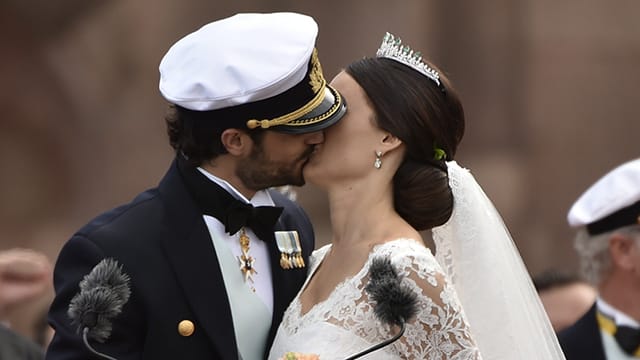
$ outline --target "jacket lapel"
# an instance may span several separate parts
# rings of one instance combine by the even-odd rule
[[[281,254],[275,241],[267,244],[268,245],[271,267],[273,289],[274,307],[272,322],[272,330],[278,326],[282,317],[277,314],[282,314],[288,306],[290,301],[289,296],[291,286],[290,282],[291,278],[287,276],[286,271],[296,271],[294,270],[285,270],[280,267],[280,260]]]
[[[568,360],[579,359],[602,360],[606,360],[599,326],[597,322],[596,315],[597,307],[595,302],[590,310],[586,313],[574,324],[568,328],[559,332],[558,337],[563,351]]]
[[[590,339],[594,340],[585,342],[585,356],[591,356],[595,359],[600,359],[605,360],[606,358],[599,325],[596,317],[597,309],[597,305],[594,304],[583,319],[584,323],[580,327],[585,333],[584,339]]]
[[[299,269],[283,269],[280,265],[280,260],[281,254],[276,242],[272,241],[267,243],[269,251],[271,267],[273,290],[274,307],[271,327],[267,343],[271,344],[274,338],[285,311],[299,290],[306,277],[307,269],[306,267]],[[285,220],[286,214],[278,220],[274,230],[279,231],[288,231],[295,230]],[[267,346],[267,355],[270,346]]]
[[[282,320],[283,314],[295,294],[296,288],[292,289],[291,276],[287,276],[286,271],[296,271],[294,270],[285,270],[280,267],[280,252],[275,242],[269,242],[268,246],[270,258],[273,289],[273,310],[271,327],[267,341],[267,354],[275,336],[279,325]],[[293,297],[289,294],[293,292]]]
[[[202,327],[223,359],[238,359],[237,346],[234,334],[232,317],[220,267],[209,233],[201,214],[185,186],[174,160],[170,170],[159,186],[160,193],[166,206],[166,222],[168,231],[162,242],[169,260],[175,271],[177,278],[196,317],[196,332],[199,326]]]

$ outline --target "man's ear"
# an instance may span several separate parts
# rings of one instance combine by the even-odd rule
[[[612,260],[616,265],[618,267],[630,271],[634,269],[636,265],[633,255],[634,239],[615,232],[609,239],[609,250]]]
[[[241,156],[249,153],[251,149],[252,142],[249,136],[242,130],[233,128],[230,128],[223,131],[221,135],[221,140],[222,144],[229,154],[236,156]]]

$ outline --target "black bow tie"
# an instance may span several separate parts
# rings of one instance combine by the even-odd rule
[[[214,217],[224,224],[226,232],[233,236],[244,226],[250,228],[262,241],[275,241],[274,227],[283,211],[283,207],[263,206],[256,207],[233,197],[230,193],[208,178],[194,167],[189,166],[183,159],[178,159],[178,166],[188,188],[203,213]]]
[[[616,331],[614,336],[619,345],[626,353],[630,355],[634,355],[640,346],[640,329],[634,328],[627,326],[617,326]]]
[[[227,209],[221,217],[211,214],[225,225],[225,231],[231,235],[235,234],[244,226],[251,228],[256,235],[261,239],[265,241],[274,241],[275,238],[273,229],[283,210],[283,207],[263,206],[254,207],[250,204],[245,203],[239,200],[235,200]]]

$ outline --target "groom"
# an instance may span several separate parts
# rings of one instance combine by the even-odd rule
[[[88,347],[116,359],[263,359],[286,308],[301,286],[307,273],[305,261],[315,245],[311,225],[301,208],[278,192],[264,189],[287,184],[304,185],[302,169],[316,146],[324,141],[323,129],[337,122],[347,109],[339,94],[325,82],[315,48],[318,26],[311,17],[293,13],[241,14],[206,25],[173,44],[160,63],[160,92],[172,105],[173,112],[167,119],[169,138],[177,156],[157,188],[142,193],[134,201],[97,217],[75,234],[62,249],[55,268],[56,295],[48,319],[57,332],[47,352],[47,359],[95,359]],[[102,259],[114,259],[116,266],[104,270]],[[93,293],[108,292],[107,301],[99,302]],[[88,344],[83,344],[82,330],[88,330]]]

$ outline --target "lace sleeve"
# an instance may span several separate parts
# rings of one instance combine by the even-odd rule
[[[467,321],[455,290],[429,250],[416,244],[411,250],[411,254],[393,254],[392,262],[399,273],[404,278],[402,283],[409,286],[417,295],[418,314],[408,322],[404,336],[387,350],[404,359],[481,359],[478,349],[471,335]]]

